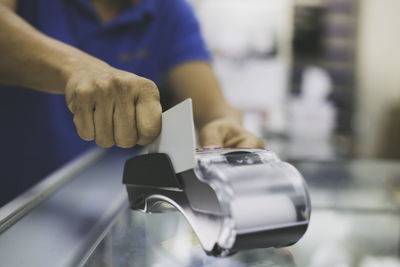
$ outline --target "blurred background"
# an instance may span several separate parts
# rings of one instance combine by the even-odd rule
[[[310,159],[327,160],[337,157],[373,157],[400,158],[400,145],[398,139],[400,131],[399,111],[400,107],[400,37],[398,33],[400,18],[397,13],[400,9],[400,2],[396,0],[274,0],[190,0],[201,23],[203,34],[214,59],[213,64],[226,96],[231,103],[245,111],[245,122],[248,129],[266,139],[267,147],[293,159]]]
[[[267,147],[299,169],[308,184],[311,197],[312,213],[307,233],[298,243],[287,249],[261,249],[242,252],[227,258],[208,257],[204,253],[190,228],[180,213],[146,214],[130,210],[126,205],[123,212],[111,214],[110,224],[95,233],[96,227],[106,225],[101,219],[113,202],[103,196],[111,188],[120,194],[123,165],[126,155],[119,156],[112,151],[79,174],[73,173],[74,180],[36,208],[31,214],[10,228],[3,237],[3,246],[9,248],[8,237],[19,250],[25,239],[42,241],[43,237],[51,237],[41,219],[45,216],[54,216],[56,223],[47,228],[53,231],[66,229],[56,242],[49,242],[49,255],[57,255],[52,246],[66,240],[73,244],[72,249],[62,249],[67,253],[84,254],[79,249],[86,248],[82,266],[180,266],[278,266],[345,267],[349,266],[372,267],[400,267],[400,29],[400,0],[188,0],[192,5],[199,20],[204,37],[213,56],[213,67],[229,102],[244,111],[244,120],[246,128],[264,139]],[[74,219],[73,215],[77,218],[75,235],[70,234]],[[121,202],[127,197],[123,187]],[[87,196],[87,192],[92,192],[94,202]],[[263,207],[254,206],[255,212]],[[83,208],[75,214],[76,207]],[[115,185],[110,177],[116,177]]]

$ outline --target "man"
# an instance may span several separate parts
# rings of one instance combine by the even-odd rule
[[[161,125],[161,108],[157,84],[166,79],[179,101],[189,97],[193,99],[195,120],[202,146],[214,145],[228,147],[263,147],[262,142],[243,128],[240,121],[240,113],[226,103],[209,63],[210,59],[200,35],[198,24],[188,4],[182,0],[0,0],[0,83],[35,89],[31,90],[14,87],[0,88],[0,114],[3,125],[0,135],[3,144],[0,206],[65,162],[91,146],[89,142],[82,142],[71,129],[72,120],[81,139],[88,141],[94,140],[97,145],[104,147],[118,146],[124,148],[148,144],[158,135]],[[66,113],[66,106],[73,115]]]

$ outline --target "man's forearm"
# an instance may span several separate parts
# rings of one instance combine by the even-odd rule
[[[158,135],[161,125],[161,108],[158,89],[153,82],[140,76],[113,68],[104,62],[68,45],[48,37],[36,30],[18,16],[9,8],[0,2],[0,83],[24,86],[46,92],[55,93],[65,93],[66,103],[69,109],[74,115],[73,120],[79,136],[85,140],[94,140],[99,146],[108,147],[115,145],[126,148],[137,144],[144,145],[149,143]]]
[[[223,95],[216,77],[215,76],[210,65],[205,62],[199,62],[190,62],[177,67],[169,73],[169,79],[174,90],[180,100],[190,97],[192,98],[194,105],[194,114],[197,127],[200,128],[210,121],[220,118],[224,118],[231,119],[236,122],[241,123],[241,112],[229,105],[226,101]]]
[[[76,68],[83,67],[85,59],[98,61],[105,64],[79,50],[68,45],[46,36],[35,29],[17,15],[14,11],[0,3],[0,52],[1,56],[0,65],[0,84],[6,84],[24,86],[46,92],[57,93],[64,93],[65,85],[69,74]]]
[[[232,147],[259,148],[263,148],[264,144],[261,140],[243,128],[242,123],[242,113],[228,104],[224,98],[220,87],[210,65],[205,62],[189,62],[175,68],[169,75],[171,84],[180,100],[190,97],[193,99],[194,107],[194,114],[199,136],[200,146]]]

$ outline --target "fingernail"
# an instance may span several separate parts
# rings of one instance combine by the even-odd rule
[[[222,149],[222,147],[220,146],[208,145],[210,146],[203,147],[203,150],[215,150]]]

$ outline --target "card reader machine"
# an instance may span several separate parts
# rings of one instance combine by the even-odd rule
[[[169,203],[182,213],[192,228],[204,250],[207,254],[217,256],[225,256],[244,249],[268,247],[282,247],[291,245],[297,242],[307,230],[311,211],[310,200],[306,184],[300,173],[291,165],[282,161],[271,151],[259,149],[231,149],[193,150],[191,163],[182,168],[176,162],[180,159],[173,156],[163,144],[163,140],[158,140],[156,152],[141,155],[128,160],[125,165],[123,181],[127,188],[131,209],[149,212],[162,212],[167,210],[165,203]],[[165,124],[163,114],[163,128],[169,124]]]

